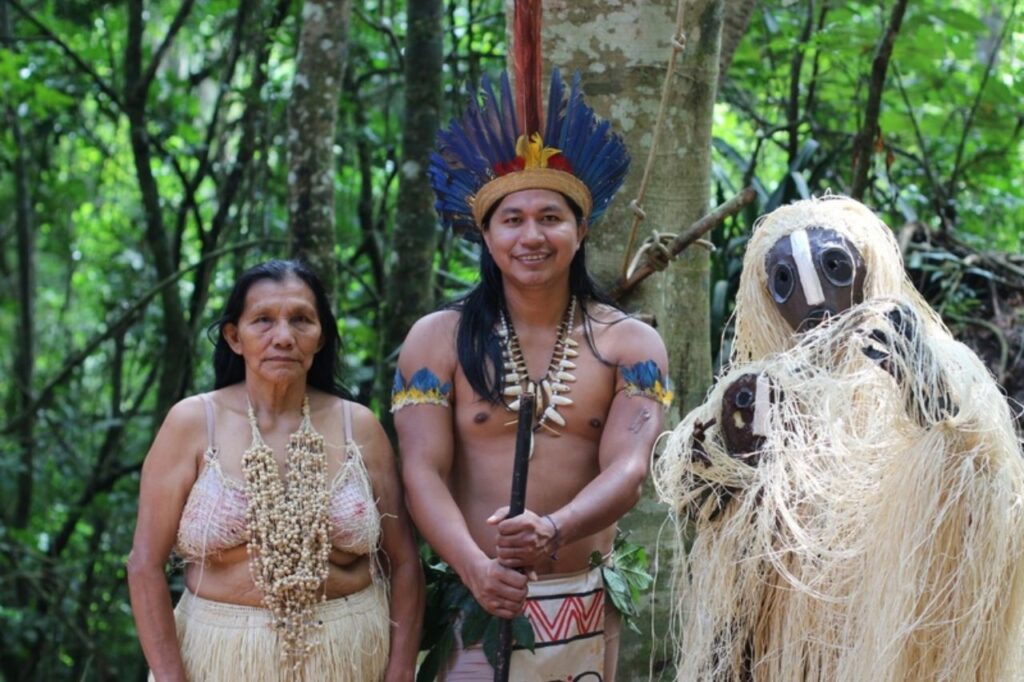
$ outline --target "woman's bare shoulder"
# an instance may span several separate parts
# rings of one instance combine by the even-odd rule
[[[335,420],[339,423],[343,423],[346,405],[350,412],[354,437],[360,444],[369,437],[375,437],[379,434],[386,438],[383,428],[374,412],[368,407],[356,401],[347,399],[315,389],[310,388],[308,392],[314,424],[319,421],[318,417]]]
[[[364,405],[350,401],[350,406],[352,417],[353,438],[360,448],[364,460],[369,467],[384,460],[393,458],[393,450],[389,440],[379,420],[372,410]]]
[[[196,431],[202,435],[206,434],[206,410],[201,393],[184,398],[173,405],[166,415],[160,431],[169,430],[178,434]]]
[[[196,395],[186,398],[173,405],[166,415],[146,458],[147,468],[164,471],[183,466],[193,466],[199,459],[207,446],[208,434],[206,409],[200,396]],[[189,457],[183,457],[182,453],[189,453]]]

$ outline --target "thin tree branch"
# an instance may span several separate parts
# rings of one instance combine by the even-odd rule
[[[814,0],[807,0],[807,6],[805,19],[798,42],[793,51],[790,68],[790,87],[786,110],[788,135],[787,146],[788,161],[791,166],[799,151],[800,146],[799,133],[800,113],[800,79],[806,48],[810,39],[814,22]]]
[[[687,228],[676,237],[668,248],[670,257],[675,257],[690,245],[697,241],[700,237],[721,223],[727,218],[734,215],[756,199],[758,193],[751,187],[746,187],[735,196],[717,207]],[[637,268],[628,279],[621,278],[612,286],[610,294],[612,299],[616,301],[656,271],[652,266],[645,262]]]
[[[850,196],[856,199],[862,199],[867,185],[868,171],[872,162],[874,145],[878,135],[878,122],[888,67],[895,41],[900,29],[908,0],[896,0],[891,13],[889,23],[876,48],[873,61],[864,121],[863,125],[854,142],[853,153],[853,169]]]
[[[27,148],[18,115],[13,107],[6,106],[4,112],[14,145],[13,154],[15,239],[17,256],[15,281],[17,294],[14,351],[14,365],[11,372],[12,407],[17,409],[32,403],[35,359],[34,339],[36,326],[35,310],[36,286],[36,246],[32,192],[29,175],[29,160],[31,153]],[[17,491],[10,521],[13,528],[24,528],[28,525],[34,489],[33,481],[36,449],[33,436],[35,425],[33,419],[28,419],[21,425],[16,441],[19,451],[18,458],[20,466],[17,475]],[[0,12],[0,36],[7,43],[12,36],[9,14],[5,5]]]
[[[354,3],[353,10],[357,17],[369,27],[385,35],[387,38],[395,59],[398,65],[396,69],[400,72],[404,71],[404,60],[401,42],[396,35],[392,27],[387,25],[382,22],[376,22],[367,15],[360,5]]]
[[[183,26],[194,4],[194,0],[183,0],[163,40],[154,54],[139,84],[142,89],[147,90],[155,76],[163,57],[169,48],[177,34]],[[248,4],[243,2],[243,6]]]
[[[816,100],[817,90],[817,81],[820,71],[820,61],[822,53],[821,49],[816,46],[814,57],[812,61],[812,69],[804,105],[805,116],[810,120],[814,120],[814,113],[817,102]],[[822,5],[815,31],[820,34],[824,30],[826,18],[830,9],[828,1]]]
[[[893,65],[894,78],[912,125],[917,143],[921,151],[919,162],[933,190],[932,201],[936,213],[944,224],[947,219],[948,199],[945,189],[942,184],[937,181],[924,136],[921,130],[908,94],[902,80],[898,65]]]
[[[111,465],[120,447],[126,424],[138,414],[143,404],[143,399],[155,380],[157,374],[155,364],[145,379],[143,388],[127,411],[121,412],[118,404],[114,414],[120,418],[107,429],[103,443],[93,465],[89,478],[76,503],[72,506],[48,549],[48,554],[52,557],[58,557],[68,545],[86,508],[96,496],[110,489],[120,478],[133,469],[134,464],[111,471]],[[123,361],[123,333],[114,338],[117,345],[115,364],[113,369],[115,382],[120,383],[120,368]],[[120,387],[116,385],[111,400],[120,398]]]
[[[248,103],[242,115],[241,138],[235,161],[225,181],[219,186],[217,211],[212,218],[210,228],[202,242],[201,253],[205,254],[214,249],[233,221],[231,209],[242,186],[245,175],[255,154],[259,138],[258,132],[263,106],[261,92],[267,80],[267,63],[270,52],[268,48],[270,30],[263,30],[260,34],[262,38],[256,50],[256,68],[249,89]],[[208,286],[216,260],[205,263],[197,272],[193,294],[189,307],[190,328],[194,334],[198,327],[208,294]],[[286,15],[280,6],[288,0],[282,0],[274,14],[269,29],[276,28]]]
[[[247,24],[249,3],[241,3],[236,13],[231,42],[228,52],[228,58],[220,77],[217,95],[211,113],[204,141],[201,148],[196,170],[191,180],[182,176],[185,197],[178,211],[178,224],[175,231],[176,249],[181,240],[184,229],[185,221],[190,210],[194,211],[199,236],[203,246],[211,247],[215,244],[209,244],[206,232],[199,215],[195,194],[199,186],[212,169],[211,152],[216,136],[223,104],[240,57],[244,31]]]
[[[996,58],[1009,31],[1016,13],[1017,0],[1013,1],[1009,15],[1005,21],[996,43],[992,48],[988,57],[982,79],[967,117],[964,123],[963,130],[958,143],[953,169],[946,187],[946,194],[953,197],[956,193],[956,184],[963,169],[961,165],[968,137],[973,125],[974,118],[980,105],[983,94],[993,71]]]

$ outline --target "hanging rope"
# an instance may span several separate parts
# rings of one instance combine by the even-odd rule
[[[668,247],[676,235],[669,233],[662,234],[656,230],[652,230],[652,234],[641,244],[629,265],[625,274],[627,281],[634,273],[645,258],[648,265],[655,271],[662,271],[667,268],[673,257]]]
[[[627,269],[625,282],[633,280],[642,267],[651,274],[665,270],[678,254],[674,249],[679,236],[674,233],[661,233],[656,230],[652,230],[652,234],[642,242]],[[715,245],[707,239],[695,238],[687,241],[686,246],[697,244],[712,252],[716,250]],[[711,229],[719,223],[709,225]]]
[[[650,177],[657,148],[659,136],[663,127],[668,97],[671,91],[671,83],[678,55],[685,47],[685,38],[683,34],[683,0],[678,0],[677,6],[675,31],[671,43],[671,51],[667,67],[656,121],[652,135],[651,144],[636,198],[629,203],[634,216],[630,231],[620,275],[623,280],[628,280],[628,264],[635,244],[640,223],[646,218],[642,205],[648,181]]]
[[[722,223],[725,219],[738,213],[741,209],[754,201],[757,196],[756,191],[751,187],[746,187],[733,197],[692,224],[678,235],[655,233],[646,252],[659,254],[663,248],[668,255],[655,255],[653,265],[650,257],[643,261],[640,257],[634,259],[634,263],[627,268],[627,275],[620,277],[611,289],[612,300],[617,300],[654,272],[662,268],[657,268],[658,261],[665,258],[665,266],[682,251],[695,242],[711,247],[710,243],[700,238],[714,227]]]

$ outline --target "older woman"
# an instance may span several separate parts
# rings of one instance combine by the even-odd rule
[[[239,278],[215,327],[218,335],[214,357],[217,390],[180,401],[167,415],[143,466],[137,525],[128,570],[132,607],[142,647],[155,680],[392,680],[413,679],[423,600],[422,576],[389,441],[370,410],[343,399],[336,378],[339,337],[325,292],[315,274],[299,262],[271,261],[248,270]],[[163,569],[172,550],[184,560],[186,590],[173,612]]]

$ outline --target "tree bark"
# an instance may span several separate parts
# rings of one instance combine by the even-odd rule
[[[634,164],[627,182],[604,219],[590,231],[590,271],[608,288],[621,273],[632,216],[628,203],[637,195],[657,115],[676,22],[677,3],[671,0],[614,5],[596,0],[554,0],[545,4],[544,45],[546,66],[581,71],[588,102],[624,136]],[[685,0],[683,30],[686,45],[676,64],[666,113],[642,207],[647,217],[640,227],[640,240],[653,231],[676,232],[698,220],[710,206],[711,129],[718,74],[724,0]],[[647,279],[624,303],[631,311],[651,313],[669,351],[670,373],[677,398],[668,416],[669,427],[677,421],[680,414],[699,403],[711,379],[708,253],[701,248],[688,249],[663,272]],[[618,679],[646,679],[652,660],[656,670],[671,663],[674,654],[667,636],[671,548],[663,546],[659,550],[657,614],[652,618],[650,598],[642,609],[638,625],[645,631],[642,636],[623,631]],[[653,561],[658,533],[667,513],[648,486],[640,503],[620,524],[631,533],[630,540],[647,546]],[[660,631],[651,631],[652,620]]]
[[[130,0],[128,7],[128,30],[125,51],[125,84],[124,107],[129,123],[130,142],[144,213],[146,243],[152,253],[158,280],[163,280],[173,275],[176,270],[163,217],[159,192],[152,168],[152,155],[147,128],[147,98],[154,71],[153,64],[143,73],[142,41],[144,29],[143,0]],[[161,370],[158,382],[157,401],[154,413],[155,423],[160,423],[172,404],[180,398],[184,390],[192,345],[179,292],[173,286],[161,290],[163,347]],[[192,3],[183,3],[184,8]]]
[[[407,37],[404,63],[405,83],[405,112],[402,136],[402,158],[392,250],[394,259],[387,283],[385,309],[382,319],[382,353],[386,370],[391,368],[387,359],[400,345],[406,333],[416,319],[433,309],[433,263],[439,226],[433,209],[434,197],[426,169],[440,123],[443,24],[441,0],[420,0],[409,3]],[[390,381],[377,383],[389,387]]]
[[[815,22],[814,6],[815,0],[806,0],[805,17],[803,27],[797,44],[793,49],[790,61],[790,72],[789,97],[786,107],[786,124],[788,132],[787,141],[787,152],[788,162],[791,168],[795,168],[795,161],[800,148],[800,129],[801,117],[800,110],[802,75],[802,67]]]
[[[724,10],[718,79],[719,88],[727,76],[734,54],[748,27],[750,18],[757,4],[757,0],[724,0]]]
[[[853,154],[853,165],[850,196],[861,201],[867,188],[868,172],[873,161],[875,144],[879,134],[878,123],[887,71],[895,40],[899,32],[907,4],[907,0],[897,0],[893,7],[888,25],[876,48],[873,59],[868,96],[864,117],[864,122],[854,141]]]
[[[264,123],[268,107],[261,94],[268,80],[268,62],[271,51],[271,36],[287,16],[288,0],[277,0],[274,7],[250,15],[244,2],[239,7],[235,25],[235,44],[251,43],[252,62],[252,75],[245,97],[246,105],[242,116],[236,156],[228,173],[217,185],[217,210],[210,222],[209,230],[201,234],[200,257],[195,271],[193,291],[189,305],[190,333],[194,338],[203,320],[203,311],[209,299],[211,284],[220,262],[219,258],[206,258],[218,250],[239,221],[240,206],[239,197],[244,191],[257,151],[268,147],[264,136]],[[226,91],[238,59],[232,59],[222,80],[222,91]],[[218,119],[213,116],[210,123],[210,140]],[[257,19],[257,26],[266,26],[260,30],[254,30],[247,25]],[[198,172],[193,181],[196,188],[203,177]]]
[[[334,295],[337,281],[337,268],[334,251],[336,239],[334,190],[335,176],[334,151],[339,100],[348,48],[348,32],[351,10],[350,0],[307,0],[303,5],[298,57],[289,107],[288,135],[289,171],[288,209],[292,256],[307,262],[320,276],[329,294]]]
[[[33,401],[34,366],[35,244],[32,202],[25,142],[17,112],[10,105],[5,110],[6,121],[14,143],[15,238],[17,255],[16,271],[17,311],[16,334],[12,373],[11,415],[22,413]],[[34,484],[34,433],[35,421],[34,414],[30,414],[18,427],[15,438],[19,452],[16,491],[13,508],[8,517],[12,528],[24,529],[29,520]],[[12,34],[7,3],[0,0],[0,40],[6,48],[12,44]]]

